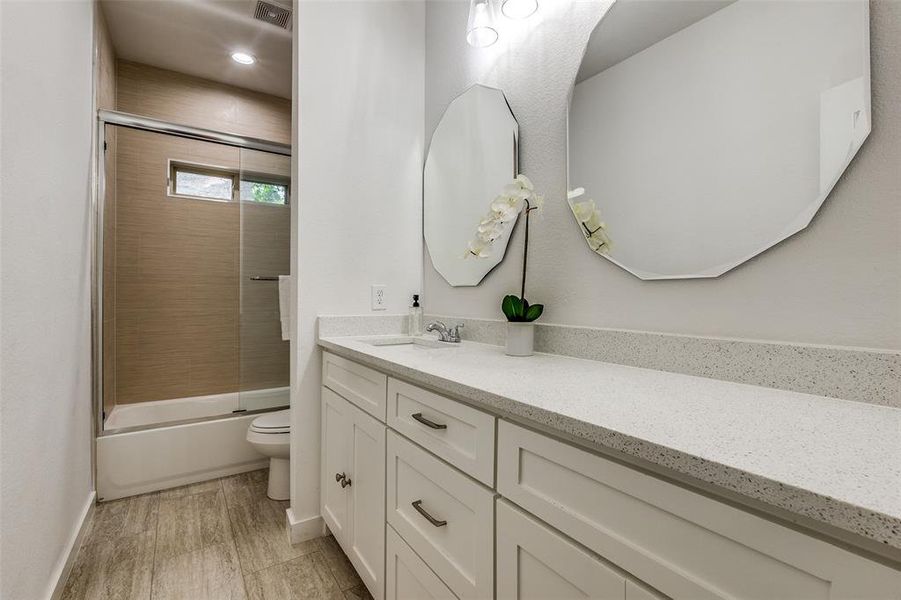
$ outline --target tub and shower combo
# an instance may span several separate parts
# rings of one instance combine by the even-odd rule
[[[290,214],[290,146],[168,123],[111,111],[100,111],[98,134],[101,138],[95,213],[95,381],[97,493],[103,501],[264,467],[270,462],[247,441],[249,424],[263,413],[284,409],[289,405],[289,342],[285,341],[279,299],[279,276],[289,274]]]

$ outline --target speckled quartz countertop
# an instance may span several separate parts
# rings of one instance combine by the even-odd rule
[[[893,555],[901,546],[901,409],[652,370],[547,354],[523,358],[506,357],[502,347],[469,342],[435,349],[418,346],[373,346],[360,337],[325,337],[318,342],[323,348],[381,371],[462,399],[475,405],[583,440],[591,445],[627,454],[675,472],[681,479],[692,478],[879,543]]]

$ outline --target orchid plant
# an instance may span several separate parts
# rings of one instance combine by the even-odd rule
[[[573,201],[585,194],[584,188],[578,188],[568,192],[568,200],[573,213],[590,248],[599,255],[607,254],[612,246],[607,230],[607,224],[601,220],[600,213],[593,200],[589,199],[578,202]]]
[[[508,295],[504,297],[501,307],[509,322],[533,322],[541,316],[544,307],[540,304],[530,305],[525,297],[525,291],[529,237],[529,219],[532,211],[539,210],[543,205],[544,198],[535,192],[532,182],[525,175],[520,174],[492,201],[489,212],[479,223],[475,238],[469,242],[466,257],[484,258],[490,256],[491,245],[508,231],[511,222],[516,220],[521,211],[525,218],[523,265],[520,296]]]

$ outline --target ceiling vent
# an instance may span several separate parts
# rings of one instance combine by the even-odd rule
[[[259,0],[254,11],[254,18],[258,20],[263,21],[287,30],[291,28],[291,9],[280,6],[272,3]]]

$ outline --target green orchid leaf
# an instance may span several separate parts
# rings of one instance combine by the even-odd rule
[[[504,314],[509,321],[514,321],[516,316],[516,303],[519,299],[515,296],[511,295],[508,295],[503,298],[501,307]]]
[[[525,318],[525,322],[531,322],[536,320],[540,317],[543,312],[544,306],[541,304],[534,304],[529,307],[526,313]]]
[[[524,317],[524,313],[522,300],[515,296],[511,296],[513,307],[513,321],[521,321]]]

